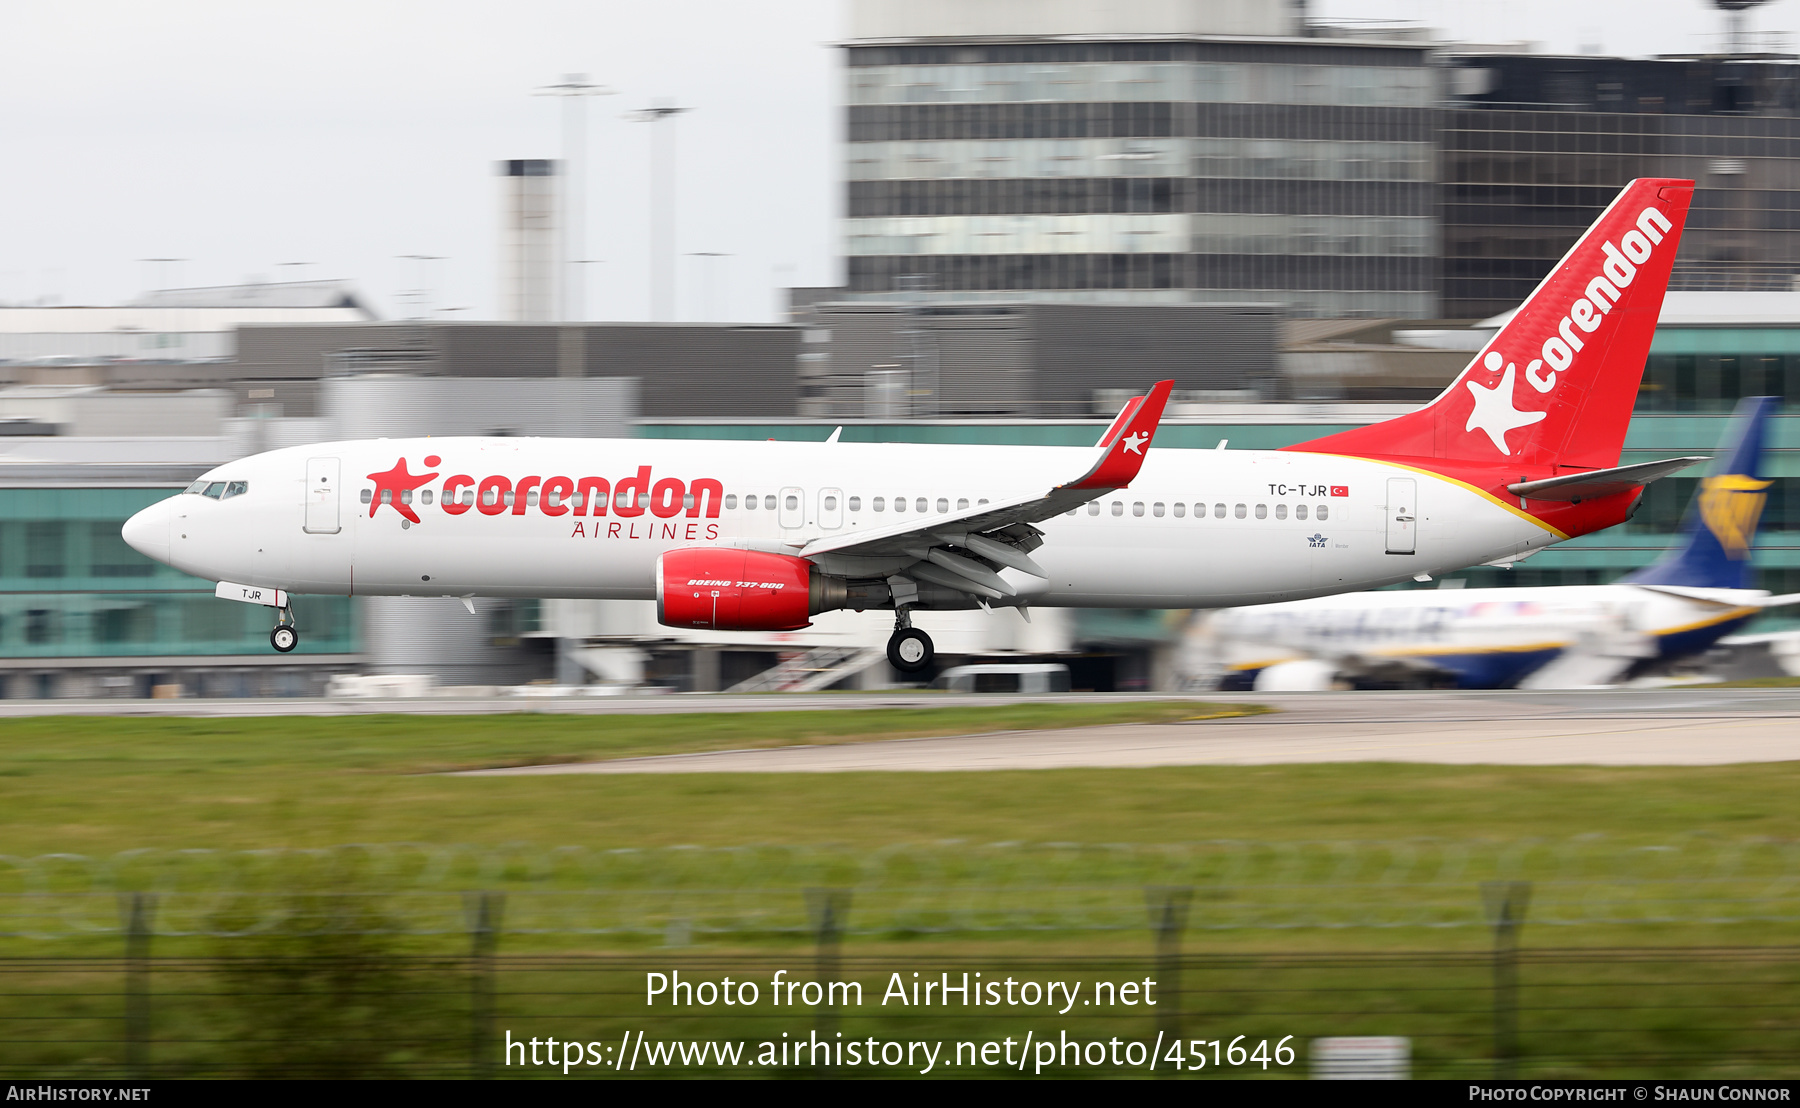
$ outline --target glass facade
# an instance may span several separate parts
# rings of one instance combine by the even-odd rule
[[[1671,287],[1679,289],[1789,289],[1800,268],[1800,66],[1792,62],[1734,62],[1715,59],[1631,60],[1503,56],[1453,58],[1448,83],[1461,94],[1442,116],[1444,314],[1450,318],[1482,318],[1517,306],[1629,180],[1649,176],[1691,178],[1698,184]]]
[[[846,254],[851,295],[880,297],[900,287],[931,289],[944,298],[1281,302],[1296,316],[1379,315],[1429,318],[1437,315],[1435,136],[1436,77],[1422,48],[1193,42],[853,47],[849,48]]]
[[[120,527],[135,511],[175,493],[175,489],[0,488],[0,659],[267,655],[272,610],[215,598],[213,584],[178,572],[134,552],[120,537]],[[302,643],[294,655],[351,653],[357,649],[351,602],[347,597],[297,597],[295,603]]]
[[[1636,406],[1639,412],[1729,412],[1742,396],[1782,396],[1788,409],[1800,404],[1800,328],[1662,328],[1656,332]]]

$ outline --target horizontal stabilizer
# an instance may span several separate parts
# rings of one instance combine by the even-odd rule
[[[1703,456],[1693,456],[1656,461],[1606,469],[1587,471],[1538,480],[1511,484],[1506,487],[1513,494],[1530,499],[1577,502],[1620,493],[1642,486],[1709,459]]]
[[[1636,587],[1689,600],[1718,605],[1722,607],[1768,609],[1800,604],[1800,593],[1773,595],[1761,590],[1749,590],[1637,583]]]

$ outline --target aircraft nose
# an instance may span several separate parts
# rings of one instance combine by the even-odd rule
[[[141,510],[128,519],[122,528],[121,535],[125,542],[135,550],[159,562],[167,563],[169,556],[169,536],[170,510],[165,500]]]

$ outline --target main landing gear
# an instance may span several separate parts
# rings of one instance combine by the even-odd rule
[[[912,626],[909,614],[902,608],[897,612],[896,628],[887,645],[887,656],[892,667],[900,673],[910,675],[919,673],[929,668],[934,661],[935,653],[931,639],[925,632]]]
[[[271,646],[278,652],[289,653],[299,644],[292,608],[277,608],[277,623],[270,635]]]

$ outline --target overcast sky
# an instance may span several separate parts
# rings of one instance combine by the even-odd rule
[[[59,0],[53,3],[0,2],[0,302],[119,303],[157,285],[339,277],[355,280],[387,315],[411,314],[414,289],[428,288],[432,307],[466,318],[491,318],[495,310],[498,193],[494,161],[561,155],[560,103],[531,91],[578,71],[620,93],[590,101],[589,319],[648,318],[649,127],[620,117],[664,97],[695,109],[676,124],[680,318],[773,319],[776,285],[836,284],[841,126],[839,54],[848,0],[666,0],[655,4],[551,0],[319,0],[283,6],[252,0]],[[1537,40],[1553,51],[1652,54],[1714,48],[1724,18],[1701,0],[1313,0],[1320,17],[1421,20],[1468,41]],[[1793,31],[1800,0],[1778,0],[1751,14],[1753,29]],[[404,255],[443,256],[442,262],[405,261]],[[187,259],[155,266],[142,258]]]

